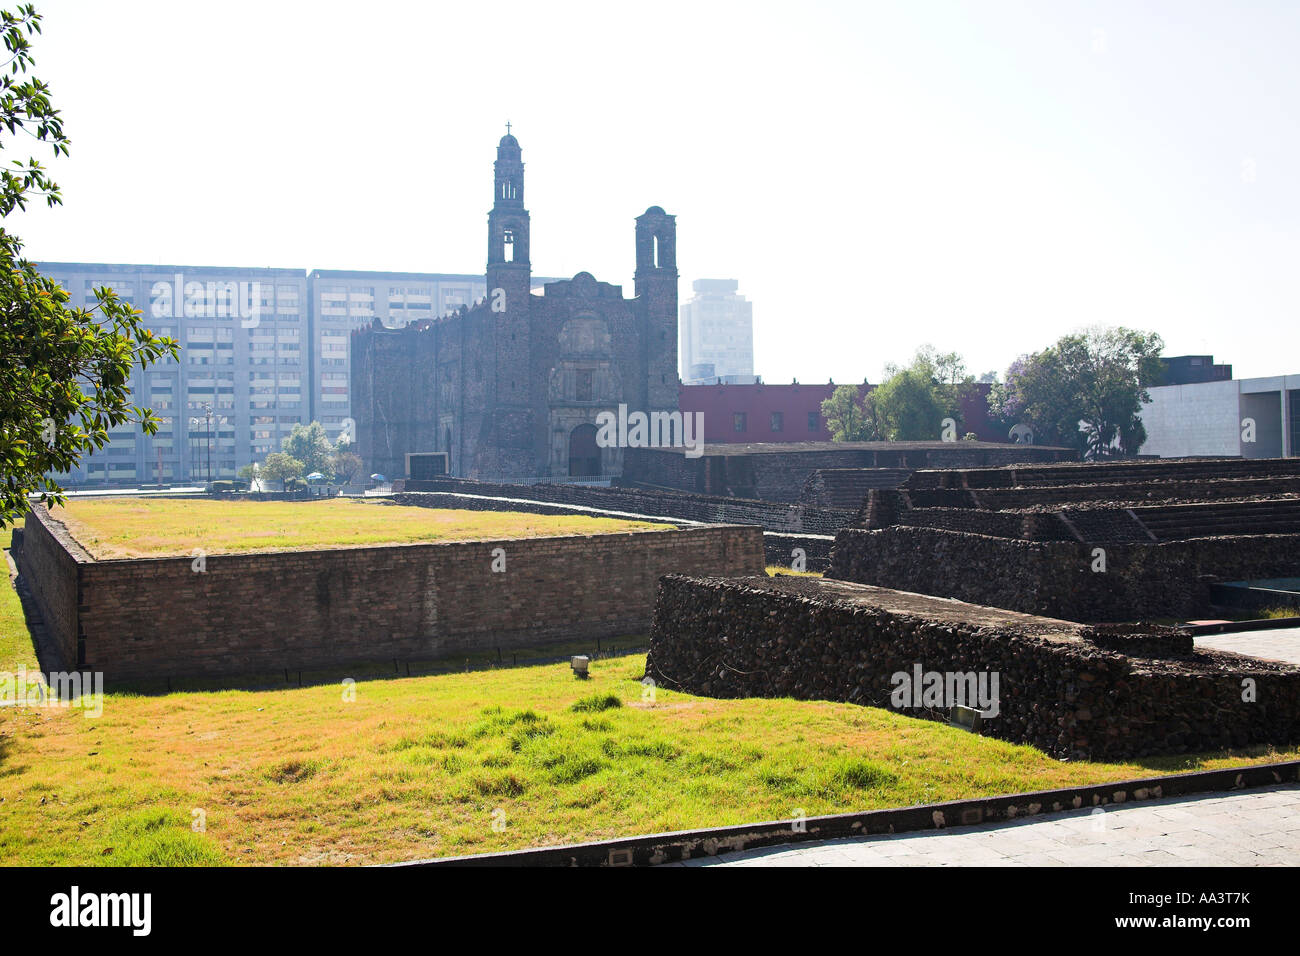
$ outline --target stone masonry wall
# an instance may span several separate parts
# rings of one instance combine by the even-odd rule
[[[586,507],[712,523],[757,524],[768,530],[794,533],[831,535],[850,521],[853,512],[847,510],[821,508],[800,504],[636,489],[560,484],[517,485],[444,478],[424,481],[406,481],[406,492],[449,492],[579,505]],[[419,504],[415,499],[403,499],[403,503]]]
[[[1034,627],[1011,624],[988,626],[846,602],[814,580],[788,578],[697,579],[672,574],[660,581],[646,674],[664,687],[722,698],[767,697],[845,701],[899,710],[912,716],[947,719],[946,708],[894,708],[892,675],[922,671],[998,674],[998,716],[984,721],[980,733],[1035,746],[1058,758],[1106,760],[1270,743],[1281,745],[1300,739],[1300,670],[1281,664],[1203,653],[1174,657],[1129,655],[1099,645],[1083,627],[1075,635],[1034,633]],[[1244,702],[1241,683],[1248,677],[1255,681],[1257,698]],[[1163,638],[1154,649],[1167,649]]]
[[[177,675],[235,673],[260,669],[320,667],[362,660],[427,659],[452,653],[645,632],[650,621],[657,577],[672,571],[726,575],[762,572],[764,557],[760,528],[714,526],[676,530],[580,536],[206,556],[206,571],[194,572],[191,557],[25,564],[35,590],[65,598],[76,581],[85,668],[104,670],[109,680]],[[496,548],[505,550],[506,572],[491,571]]]
[[[1015,540],[929,528],[895,526],[879,530],[845,528],[836,536],[827,577],[957,599],[983,605],[1083,622],[1131,621],[1155,618],[1190,618],[1210,613],[1210,584],[1220,581],[1300,575],[1300,555],[1292,535],[1267,535],[1203,538],[1157,543],[1106,544],[1104,573],[1093,571],[1096,545],[1073,542]]]

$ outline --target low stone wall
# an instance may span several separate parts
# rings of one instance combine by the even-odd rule
[[[873,605],[872,589],[802,578],[747,578],[726,580],[669,575],[660,582],[646,673],[662,686],[721,698],[768,697],[845,701],[893,709],[913,716],[947,719],[946,708],[897,708],[892,701],[896,674],[921,672],[998,674],[998,715],[983,721],[980,733],[1037,747],[1059,758],[1110,760],[1156,754],[1193,752],[1262,743],[1287,744],[1300,738],[1300,669],[1230,655],[1198,653],[1176,657],[1160,656],[1187,644],[1166,634],[1156,635],[1148,656],[1128,655],[1100,645],[1122,639],[1114,633],[1097,634],[1057,621],[1031,619],[991,623],[974,607],[969,621],[960,620],[961,606],[910,612]],[[1254,681],[1255,700],[1243,701],[1243,680]],[[1143,642],[1131,637],[1126,646],[1141,650]]]
[[[563,504],[646,515],[655,515],[707,523],[756,524],[767,530],[801,534],[833,534],[851,520],[852,512],[847,510],[818,508],[800,504],[783,504],[777,502],[626,488],[610,488],[564,484],[512,485],[451,478],[422,481],[406,481],[405,492],[448,492]],[[419,502],[403,498],[408,504]]]
[[[985,605],[1082,622],[1131,621],[1155,618],[1190,618],[1211,613],[1210,584],[1221,581],[1300,575],[1300,555],[1293,536],[1279,535],[1203,538],[1145,544],[1131,543],[1104,546],[1105,571],[1094,571],[1097,546],[1090,543],[1017,540],[929,528],[895,526],[878,530],[847,528],[837,533],[827,577],[957,599]]]
[[[1070,486],[1097,483],[1129,483],[1147,485],[1152,482],[1175,481],[1201,482],[1219,479],[1258,479],[1300,475],[1300,459],[1256,459],[1224,458],[1220,459],[1128,459],[1119,461],[1047,464],[1018,463],[1010,467],[968,468],[957,466],[955,470],[942,470],[948,463],[938,463],[938,470],[927,468],[917,470],[905,483],[908,489],[935,488],[1007,489],[1022,486]]]
[[[834,539],[830,537],[803,536],[766,532],[764,536],[767,563],[793,570],[794,549],[798,548],[804,552],[805,564],[804,570],[810,571],[823,572],[829,567],[830,553]]]
[[[1010,538],[1023,538],[1027,540],[1074,540],[1068,527],[1054,514],[999,512],[960,508],[916,508],[899,513],[897,519],[899,525],[931,528]]]
[[[56,549],[58,524],[39,508],[29,520],[20,567],[63,640],[79,631],[82,639],[80,666],[105,672],[108,680],[320,667],[366,660],[424,660],[449,654],[645,632],[650,622],[657,578],[673,570],[726,575],[762,572],[764,557],[759,528],[724,526],[595,535],[206,556],[204,568],[196,571],[191,557],[93,561]],[[497,549],[504,550],[505,572],[492,571]],[[44,536],[54,543],[29,547]]]

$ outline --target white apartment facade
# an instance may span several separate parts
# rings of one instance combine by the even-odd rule
[[[742,383],[754,381],[753,334],[752,304],[738,293],[738,281],[730,279],[698,279],[693,282],[694,296],[679,306],[679,334],[680,374],[684,384],[708,384],[717,382]]]

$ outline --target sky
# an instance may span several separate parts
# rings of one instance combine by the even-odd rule
[[[754,305],[756,371],[768,382],[879,381],[884,364],[905,362],[921,344],[961,353],[970,372],[1004,371],[1013,359],[1090,324],[1158,331],[1169,354],[1213,354],[1242,377],[1300,372],[1300,3],[1108,2],[691,3],[341,3],[36,0],[45,20],[32,52],[72,140],[71,155],[50,163],[65,204],[9,216],[32,260],[482,273],[496,144],[509,120],[523,150],[534,275],[566,277],[585,270],[632,293],[634,218],[654,204],[677,216],[682,301],[696,278],[734,278]],[[52,159],[47,146],[6,134],[1,159]]]

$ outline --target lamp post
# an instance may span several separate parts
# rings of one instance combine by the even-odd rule
[[[191,424],[196,427],[202,421],[206,422],[207,462],[207,481],[210,486],[212,480],[211,469],[212,437],[212,425],[214,417],[219,425],[227,424],[228,419],[222,416],[214,416],[211,403],[204,403],[204,416],[200,418],[191,418]]]

